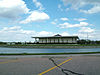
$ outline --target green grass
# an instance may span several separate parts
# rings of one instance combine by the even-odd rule
[[[5,45],[6,46],[100,46],[100,44],[81,44],[83,45],[79,44],[33,44],[29,45],[31,44],[25,44],[27,45],[23,44],[25,45],[20,44],[18,45]],[[5,46],[3,45],[1,45],[0,46]]]
[[[1,53],[0,55],[60,55],[73,54],[95,54],[100,53],[100,52],[82,52],[78,53]]]

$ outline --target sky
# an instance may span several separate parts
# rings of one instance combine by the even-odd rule
[[[28,41],[26,42],[32,41],[33,43],[34,39],[30,37],[34,36],[32,37],[39,36],[53,36],[57,34],[59,34],[63,36],[79,36],[80,39],[100,40],[100,4],[100,0],[0,0],[0,41],[9,42],[19,42],[17,41],[23,42]]]

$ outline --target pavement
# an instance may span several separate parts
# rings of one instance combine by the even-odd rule
[[[89,54],[83,55],[85,54],[81,55],[77,54],[78,55],[74,54],[76,55],[38,55],[34,56],[36,55],[26,56],[0,56],[0,75],[100,75],[100,54]]]

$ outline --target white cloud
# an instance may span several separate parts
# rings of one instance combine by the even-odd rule
[[[96,38],[100,38],[98,37],[100,36],[94,35],[98,33],[94,31],[96,30],[89,27],[81,27],[79,31],[78,32],[78,33],[72,35],[76,35],[80,37],[80,39],[86,39],[95,40],[99,40]]]
[[[69,36],[69,33],[65,32],[59,33],[53,32],[43,31],[39,31],[41,32],[36,32],[38,33],[34,36],[55,36],[53,35],[59,34],[63,36]]]
[[[73,20],[80,21],[84,21],[88,19],[83,18],[76,18]]]
[[[66,8],[66,11],[70,10],[70,8]]]
[[[87,14],[92,14],[100,12],[100,4],[99,6],[95,6],[92,8],[88,10],[81,10],[79,11]]]
[[[96,40],[94,35],[91,33],[92,34],[82,33],[77,33],[72,35],[77,36],[81,39],[85,39]]]
[[[77,9],[85,5],[86,5],[86,4],[85,0],[62,0],[65,6],[66,5],[71,5],[71,8],[76,9]]]
[[[24,20],[19,23],[25,24],[31,22],[37,22],[46,20],[50,18],[46,13],[39,11],[34,11],[30,14],[32,15],[30,15]]]
[[[65,5],[69,5],[70,4],[72,8],[76,9],[79,8],[83,7],[84,6],[89,4],[94,5],[100,4],[100,0],[62,0],[64,4]]]
[[[61,33],[62,36],[70,36],[69,33],[65,32]]]
[[[4,27],[4,28],[0,30],[0,41],[13,41],[11,42],[18,41],[24,42],[27,41],[33,41],[34,43],[34,39],[30,37],[34,36],[32,37],[39,36],[53,36],[57,34],[58,34],[58,33],[54,32],[43,31],[37,32],[33,30],[25,30],[23,29],[19,26],[14,26],[12,27]],[[89,32],[88,37],[90,39],[100,40],[100,32],[99,34],[100,31],[96,32],[95,31],[94,29],[88,28],[86,29],[91,31]],[[63,36],[65,36],[76,35],[80,37],[82,39],[86,39],[87,37],[87,33],[85,33],[85,34],[80,32],[75,34],[70,34],[66,32],[63,32],[59,33],[59,34]],[[86,30],[85,32],[87,32]]]
[[[53,21],[52,23],[51,21],[51,24],[55,24],[57,23]]]
[[[34,39],[30,37],[35,36],[45,36],[43,35],[48,36],[53,35],[53,33],[51,32],[43,31],[37,32],[33,30],[25,30],[23,29],[19,26],[15,26],[11,27],[5,27],[1,30],[0,31],[0,41],[25,41],[23,42],[28,41],[34,41]]]
[[[62,28],[69,28],[78,27],[82,27],[90,25],[86,22],[81,22],[78,24],[70,24],[67,22],[66,22],[62,24],[59,24],[59,27]]]
[[[59,9],[62,11],[63,11],[62,7],[59,3],[58,8]]]
[[[61,7],[60,3],[58,6],[59,10]]]
[[[33,30],[25,30],[23,29],[19,26],[14,26],[12,27],[4,27],[4,28],[0,30],[0,41],[13,41],[11,42],[18,41],[24,42],[27,41],[33,41],[34,43],[34,39],[30,37],[34,36],[32,37],[39,36],[55,36],[53,35],[58,34],[54,32],[44,31],[37,32]],[[66,32],[61,32],[63,33],[58,33],[64,36],[70,35]]]
[[[43,35],[48,36],[53,36],[54,35],[53,32],[42,31],[38,32],[37,32],[33,30],[25,30],[23,29],[19,26],[14,26],[12,27],[4,27],[4,28],[0,30],[0,41],[13,41],[11,42],[18,41],[23,41],[21,42],[29,41],[33,41],[35,40],[32,38],[30,37],[35,36],[45,36]]]
[[[17,30],[16,31],[20,29],[22,27],[18,26],[13,26],[15,27],[11,27],[7,28],[9,27],[5,27],[1,30],[4,31],[12,31],[15,30],[13,31]]]
[[[99,36],[100,38],[100,32],[99,34],[94,32],[92,33],[77,33],[72,35],[79,36],[80,39],[85,39],[96,40],[100,40]]]
[[[82,27],[79,31],[79,32],[90,33],[94,32],[95,30],[91,28],[87,27]]]
[[[37,33],[39,34],[36,36],[52,36],[53,34],[53,32],[42,31]]]
[[[68,21],[68,18],[61,18],[62,21]]]
[[[53,19],[55,20],[50,23],[52,24],[57,24],[58,20],[59,19]]]
[[[39,1],[35,0],[33,0],[33,2],[38,9],[39,7],[39,10],[44,10],[43,6]]]
[[[71,8],[74,9],[80,9],[80,13],[81,12],[88,14],[99,13],[100,11],[100,0],[62,0],[65,6],[66,5],[71,5]],[[87,5],[89,5],[93,6],[93,7],[87,10],[82,10],[81,8]]]
[[[13,27],[5,27],[1,30],[0,31],[0,41],[32,41],[32,40],[31,36],[35,34],[35,31],[28,30],[24,30],[19,26],[15,26]]]
[[[26,5],[24,1],[22,0],[0,0],[0,17],[7,18],[14,19],[19,17],[19,15],[28,13],[29,11],[29,10]]]

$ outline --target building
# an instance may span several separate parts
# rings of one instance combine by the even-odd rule
[[[31,37],[35,39],[35,43],[44,44],[76,44],[78,39],[80,38],[77,36],[62,36],[58,34],[57,35],[46,37]]]

